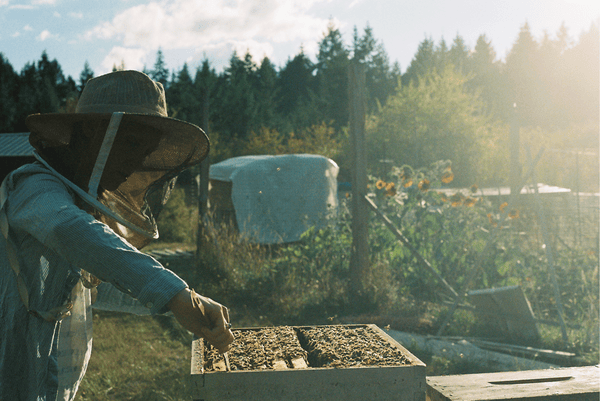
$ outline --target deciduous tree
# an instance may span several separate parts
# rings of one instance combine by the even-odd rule
[[[433,69],[418,78],[417,82],[401,87],[395,95],[391,96],[379,115],[375,117],[369,122],[367,132],[369,153],[372,166],[377,166],[380,160],[393,160],[396,165],[407,164],[417,168],[426,167],[439,160],[451,160],[456,177],[456,184],[469,185],[489,178],[489,166],[495,156],[506,156],[498,151],[498,144],[494,129],[490,121],[483,112],[483,104],[476,96],[468,92],[464,86],[466,78],[454,70],[453,66],[449,65],[439,73]]]

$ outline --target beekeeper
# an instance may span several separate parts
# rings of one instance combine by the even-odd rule
[[[90,357],[92,340],[91,302],[95,286],[104,281],[135,300],[153,314],[171,312],[185,328],[208,341],[222,352],[226,351],[233,339],[227,308],[208,298],[196,294],[185,282],[154,259],[138,250],[158,236],[155,218],[168,197],[176,177],[181,171],[202,161],[209,151],[209,139],[199,127],[167,116],[166,100],[163,87],[141,72],[120,70],[90,80],[83,91],[75,113],[41,114],[29,115],[26,120],[37,161],[12,172],[2,184],[0,195],[0,313],[0,400],[72,400],[83,377]]]

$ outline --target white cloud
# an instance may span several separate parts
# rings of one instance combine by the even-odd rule
[[[144,66],[144,61],[147,54],[147,50],[136,48],[128,48],[117,46],[112,48],[108,55],[103,60],[101,63],[101,74],[112,71],[113,66],[119,66],[123,63],[127,69],[142,70]]]
[[[0,0],[0,6],[5,6],[9,4],[9,0]]]
[[[198,50],[218,46],[245,46],[258,52],[267,54],[272,51],[271,43],[281,43],[296,40],[309,42],[318,40],[327,27],[328,20],[310,15],[310,9],[314,4],[328,0],[240,0],[233,2],[226,0],[167,0],[132,7],[115,16],[110,22],[104,22],[87,32],[85,36],[89,39],[97,38],[119,40],[124,46],[151,49],[161,48],[166,49],[191,48]]]
[[[37,5],[52,5],[56,4],[56,0],[33,0],[32,3],[32,4]]]
[[[78,19],[83,19],[83,13],[81,12],[69,12],[68,15],[70,17]]]
[[[252,40],[248,40],[244,41],[233,41],[228,44],[236,51],[238,57],[243,58],[246,53],[250,53],[250,54],[255,62],[260,62],[265,56],[270,57],[273,52],[273,46],[269,43],[263,42],[259,42]]]
[[[27,31],[31,31],[34,29],[29,25],[28,24],[24,26],[23,29],[23,30]]]
[[[38,37],[38,40],[43,41],[44,41],[50,38],[54,37],[54,35],[50,33],[51,32],[47,30],[43,30]]]
[[[18,31],[14,32],[11,36],[11,37],[15,38],[20,36],[22,34]]]
[[[61,17],[61,14],[59,12],[55,11],[54,10],[53,16],[59,18]]]
[[[351,9],[352,8],[358,5],[364,1],[362,0],[353,0],[351,4],[347,7]]]

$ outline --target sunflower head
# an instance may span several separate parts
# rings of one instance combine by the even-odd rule
[[[497,225],[497,223],[490,212],[489,214],[488,212],[487,216],[490,224],[494,227],[498,226]]]
[[[396,191],[395,184],[391,182],[392,183],[387,183],[385,190],[386,190],[386,196],[394,196],[396,195]]]
[[[447,167],[442,174],[441,179],[442,182],[445,183],[449,183],[453,181],[454,175],[450,167]]]
[[[455,207],[459,206],[463,204],[464,196],[460,193],[456,193],[450,197],[451,206]]]
[[[423,179],[423,180],[419,182],[418,187],[421,191],[426,192],[430,187],[430,181],[426,179]]]
[[[477,200],[477,198],[473,198],[469,196],[464,199],[464,205],[468,207],[472,207],[476,204]]]

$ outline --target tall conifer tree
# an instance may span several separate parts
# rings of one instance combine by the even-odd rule
[[[15,131],[15,125],[18,89],[18,76],[11,65],[1,52],[0,55],[0,133],[7,133]]]
[[[317,122],[315,99],[316,85],[316,79],[314,75],[315,67],[314,63],[306,56],[302,48],[300,51],[293,59],[287,61],[285,65],[280,71],[278,75],[276,97],[277,95],[277,107],[278,113],[285,122],[282,122],[282,130],[286,133],[290,131],[299,131]]]
[[[94,73],[92,69],[91,69],[88,61],[86,60],[84,64],[84,67],[81,73],[80,73],[78,89],[80,95],[88,80],[94,77]]]
[[[332,121],[334,126],[339,129],[347,124],[348,120],[348,76],[349,54],[348,50],[343,42],[341,32],[330,22],[328,29],[323,38],[319,44],[319,51],[317,57],[317,64],[316,68],[317,74],[319,99],[321,100],[323,114],[321,118],[328,123],[328,118]]]
[[[376,40],[371,27],[368,24],[364,31],[363,36],[359,36],[356,26],[354,29],[353,52],[353,58],[365,65],[365,76],[367,96],[367,102],[368,112],[374,112],[379,104],[384,104],[390,94],[394,93],[398,84],[399,75],[399,71],[390,67],[388,55],[382,43]]]
[[[152,71],[151,72],[150,77],[154,80],[161,83],[166,90],[168,82],[169,76],[169,72],[166,66],[162,49],[159,48],[156,55],[156,60]]]

